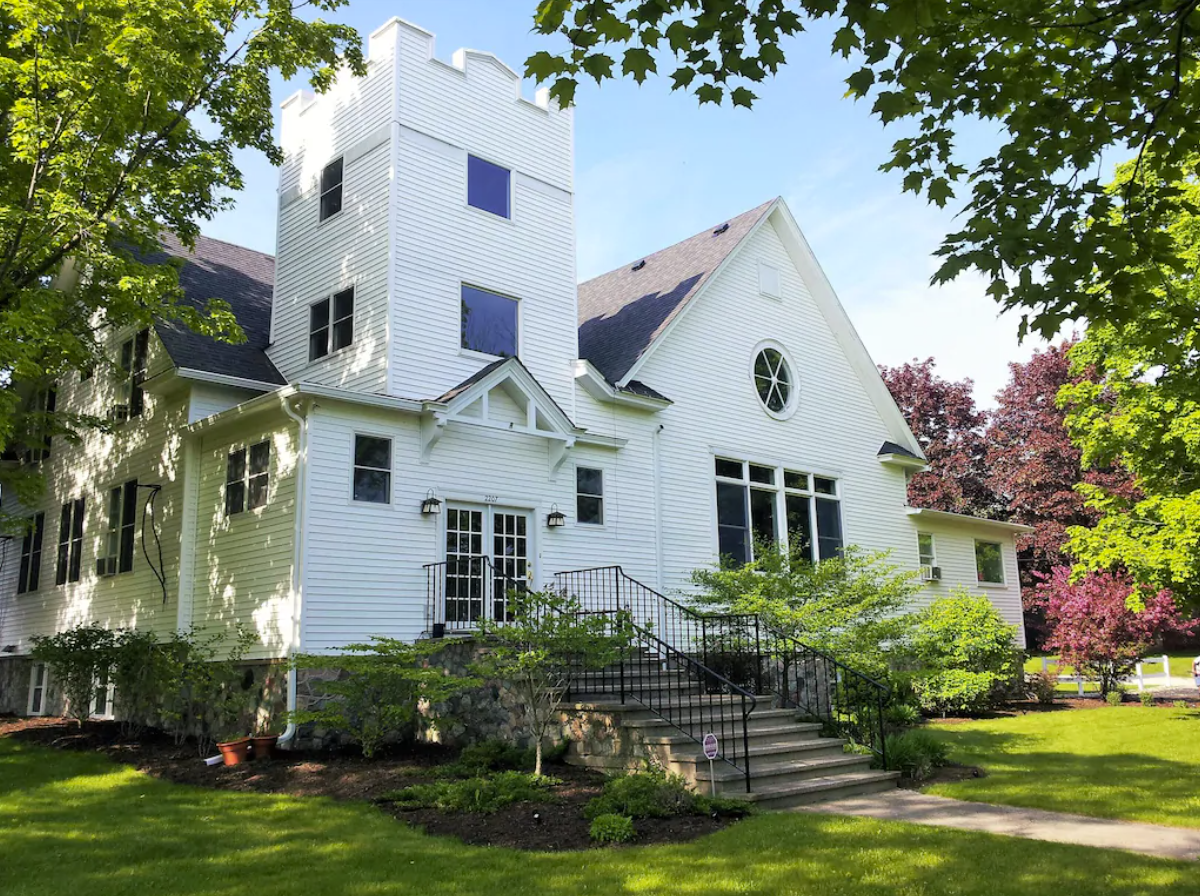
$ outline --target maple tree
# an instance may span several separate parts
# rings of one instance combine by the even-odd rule
[[[1129,674],[1142,656],[1162,637],[1169,634],[1190,634],[1200,625],[1200,620],[1185,620],[1170,590],[1153,591],[1137,585],[1127,574],[1108,571],[1091,573],[1075,582],[1068,567],[1058,567],[1037,587],[1037,597],[1051,626],[1051,634],[1045,646],[1058,654],[1062,662],[1099,681],[1102,694],[1106,695],[1116,688],[1121,678]]]
[[[930,469],[913,475],[909,480],[908,499],[912,506],[985,517],[996,517],[1002,509],[989,482],[986,439],[983,435],[988,416],[975,405],[972,380],[950,381],[936,375],[933,357],[892,367],[880,366],[881,375],[926,455]]]

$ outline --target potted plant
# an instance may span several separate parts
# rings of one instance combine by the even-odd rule
[[[218,743],[217,747],[221,754],[225,766],[234,766],[247,761],[251,742],[251,737],[242,737]]]
[[[275,749],[280,735],[268,733],[271,727],[270,720],[258,720],[254,733],[250,739],[253,750],[253,758],[258,759],[274,759]]]

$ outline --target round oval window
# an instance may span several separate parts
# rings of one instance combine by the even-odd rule
[[[756,357],[754,365],[754,378],[758,396],[767,410],[777,414],[786,411],[792,396],[793,380],[790,368],[782,353],[777,349],[768,347],[761,350]]]

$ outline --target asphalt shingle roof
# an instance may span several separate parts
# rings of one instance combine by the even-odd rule
[[[220,342],[192,331],[178,321],[160,322],[155,329],[176,367],[222,374],[281,386],[287,382],[264,353],[269,341],[275,262],[272,256],[208,237],[197,237],[194,251],[190,252],[172,235],[163,238],[163,252],[147,260],[164,261],[170,257],[183,258],[185,263],[178,278],[186,296],[183,301],[197,308],[203,308],[209,299],[218,298],[227,301],[247,337],[246,342],[234,345]]]
[[[771,200],[728,221],[728,228],[718,233],[719,226],[711,227],[681,242],[581,284],[578,289],[580,356],[589,360],[610,382],[617,383],[624,377],[655,340],[711,277],[713,273],[761,219],[776,200]]]
[[[925,459],[911,450],[893,441],[884,441],[878,453],[879,456],[891,454],[900,455],[910,457],[924,461]]]

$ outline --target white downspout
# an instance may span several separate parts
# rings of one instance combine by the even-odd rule
[[[656,588],[660,594],[664,593],[665,583],[663,543],[661,464],[661,434],[665,425],[660,423],[653,433],[652,438],[653,488],[654,512],[654,532],[656,559]]]
[[[291,641],[285,658],[288,662],[287,711],[289,716],[295,712],[297,704],[297,676],[290,666],[292,658],[301,648],[301,635],[303,587],[303,569],[306,495],[307,487],[308,414],[312,406],[306,408],[303,415],[297,413],[285,398],[280,404],[284,413],[299,425],[298,443],[293,566],[292,580],[293,610]],[[279,739],[279,745],[287,744],[295,738],[297,725],[290,721]]]

